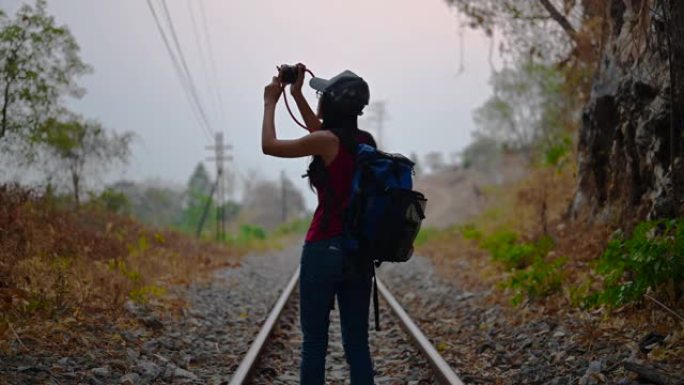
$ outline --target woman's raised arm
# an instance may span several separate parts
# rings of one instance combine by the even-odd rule
[[[275,128],[275,109],[282,90],[281,86],[277,78],[273,77],[271,82],[265,87],[264,94],[264,111],[262,127],[262,150],[264,154],[280,157],[290,158],[316,155],[320,155],[327,159],[331,159],[336,155],[339,141],[333,133],[325,131],[321,131],[313,132],[298,139],[290,140],[277,139]]]
[[[295,101],[302,117],[307,130],[310,132],[315,132],[320,130],[321,122],[316,115],[303,95],[302,88],[306,72],[306,68],[304,64],[298,62],[297,66],[298,73],[298,79],[290,87],[291,94]]]

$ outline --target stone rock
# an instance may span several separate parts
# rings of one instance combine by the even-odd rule
[[[163,324],[157,316],[151,315],[149,316],[141,317],[140,320],[145,326],[155,330],[159,330],[163,328],[164,326]]]
[[[602,368],[602,361],[593,361],[589,363],[586,373],[581,377],[579,381],[579,385],[597,385],[600,383],[604,382],[601,374]]]
[[[140,378],[138,374],[136,373],[128,373],[121,377],[119,383],[122,385],[136,385],[140,384]]]
[[[403,300],[407,302],[410,301],[411,301],[416,298],[416,294],[412,292],[409,292],[405,294],[404,293]]]
[[[95,368],[91,369],[91,373],[96,376],[99,377],[107,377],[110,375],[110,371],[109,368],[103,367],[97,367],[99,368]]]
[[[124,305],[124,309],[135,316],[139,316],[144,313],[143,312],[142,308],[137,304],[135,302],[128,300]]]
[[[126,352],[127,356],[129,359],[134,361],[138,359],[140,357],[140,353],[137,351],[133,349],[129,348],[127,348]]]
[[[226,385],[229,383],[230,377],[226,377],[219,375],[213,375],[210,379],[209,384],[212,385]]]
[[[177,367],[176,367],[173,373],[173,378],[175,379],[190,380],[197,380],[198,378],[195,374],[187,370]]]
[[[677,164],[683,161],[684,144],[671,143],[670,134],[681,135],[676,128],[671,132],[671,119],[672,105],[682,105],[684,94],[675,92],[676,102],[671,102],[670,89],[683,89],[684,65],[669,65],[670,56],[679,64],[684,54],[684,29],[677,28],[684,20],[684,2],[671,0],[672,20],[666,21],[649,18],[650,28],[662,22],[661,31],[672,31],[669,38],[665,32],[653,32],[654,43],[645,45],[638,55],[628,53],[636,38],[642,34],[641,12],[613,12],[605,19],[606,27],[618,32],[608,36],[600,61],[601,69],[594,78],[590,100],[585,107],[579,135],[578,152],[578,187],[572,214],[576,217],[582,212],[588,212],[592,219],[602,219],[600,213],[606,213],[605,218],[638,216],[638,219],[681,216],[684,205],[677,201],[682,193]],[[662,54],[662,47],[666,46],[668,40],[675,42],[671,49],[671,56]],[[617,5],[624,6],[631,2],[611,1],[611,8]]]
[[[136,372],[140,374],[143,377],[147,379],[155,379],[161,374],[161,370],[158,365],[150,361],[144,360],[139,360],[135,368]]]

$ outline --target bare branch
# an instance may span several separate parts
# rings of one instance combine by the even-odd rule
[[[555,6],[551,4],[550,0],[539,0],[542,5],[549,13],[552,19],[554,19],[563,29],[570,37],[576,44],[578,40],[577,32],[565,16],[558,11]]]

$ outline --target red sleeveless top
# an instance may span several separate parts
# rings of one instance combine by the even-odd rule
[[[327,239],[343,234],[343,224],[344,212],[349,203],[349,199],[351,194],[351,187],[355,161],[354,157],[344,145],[340,142],[337,154],[331,163],[326,166],[326,171],[328,175],[328,179],[327,183],[323,183],[314,181],[313,184],[317,192],[318,204],[313,216],[311,224],[304,241],[309,242]],[[368,143],[366,139],[363,135],[357,135],[356,141],[362,143]],[[328,194],[328,188],[332,188],[332,194]],[[323,225],[327,214],[327,226]],[[325,203],[326,196],[328,196],[329,202]],[[329,213],[324,211],[329,209]]]

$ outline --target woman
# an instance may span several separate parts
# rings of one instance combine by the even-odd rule
[[[265,154],[285,158],[313,156],[309,169],[310,182],[317,192],[318,206],[307,234],[301,258],[300,289],[300,317],[303,336],[300,376],[302,385],[323,385],[325,381],[325,358],[328,340],[329,315],[337,296],[345,356],[350,368],[352,385],[373,384],[373,370],[368,343],[368,324],[371,283],[371,273],[342,251],[341,242],[344,210],[348,203],[354,166],[353,144],[361,142],[376,146],[371,135],[358,129],[357,119],[369,100],[368,84],[349,70],[329,79],[313,78],[310,83],[319,95],[318,111],[315,115],[302,94],[305,66],[298,63],[298,79],[290,87],[309,134],[294,140],[281,140],[276,137],[274,120],[275,108],[283,88],[277,76],[265,87],[264,96],[265,107],[262,130],[262,149]]]

